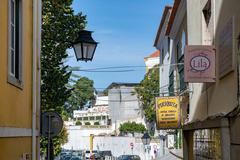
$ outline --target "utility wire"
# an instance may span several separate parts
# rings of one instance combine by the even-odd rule
[[[80,69],[74,68],[70,68],[69,71],[73,71],[88,72],[114,72],[112,73],[117,72],[128,72],[137,71],[136,69],[120,70],[106,70],[109,69],[116,69],[131,68],[145,68],[148,66],[113,66],[109,67],[102,67],[92,68]],[[164,64],[152,66],[154,67],[151,69],[155,69],[164,67],[169,66],[173,66],[184,65],[184,63],[176,63],[172,64]]]
[[[97,70],[84,70],[78,69],[80,70],[71,70],[73,71],[86,72],[111,72],[115,73],[122,72],[130,72],[137,71],[132,69],[130,70],[107,70],[103,71]]]
[[[102,67],[94,68],[80,69],[75,69],[77,68],[73,69],[73,71],[77,70],[76,71],[80,70],[89,71],[102,70],[111,69],[115,69],[130,68],[140,68],[144,67],[144,68],[147,66],[114,66],[110,67]]]

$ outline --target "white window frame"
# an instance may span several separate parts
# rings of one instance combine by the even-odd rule
[[[8,83],[13,85],[21,89],[23,88],[23,83],[22,66],[23,62],[22,53],[22,31],[23,33],[22,26],[22,11],[23,13],[22,4],[22,0],[8,0],[8,23],[8,71],[7,75],[8,79],[7,78]],[[19,33],[18,37],[19,36],[18,40],[16,40],[16,20],[15,13],[16,9],[14,8],[14,23],[12,20],[12,15],[11,11],[12,7],[12,1],[14,5],[15,8],[16,7],[15,2],[18,1],[19,5],[19,21],[18,25]],[[17,54],[18,54],[18,77],[17,79],[16,70],[15,71],[16,68],[16,57],[15,59],[16,53]],[[12,44],[12,32],[11,27],[15,28],[14,29],[14,33],[13,47]],[[20,43],[19,44],[18,53],[17,53],[16,52],[16,42]],[[11,60],[12,53],[13,51],[14,56],[13,64],[12,63],[12,58]],[[13,70],[12,67],[12,65],[13,66]]]

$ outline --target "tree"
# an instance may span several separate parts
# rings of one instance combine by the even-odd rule
[[[94,125],[100,125],[100,123],[98,122],[94,122]]]
[[[119,130],[121,131],[119,132],[126,133],[133,133],[135,132],[140,133],[144,133],[142,132],[146,131],[146,129],[144,125],[140,123],[132,122],[126,122],[122,124],[121,123]]]
[[[155,98],[159,93],[159,71],[157,67],[152,68],[154,69],[148,70],[150,71],[146,74],[144,78],[140,83],[139,87],[136,87],[135,90],[136,94],[137,92],[138,97],[140,100],[141,101],[145,116],[147,121],[150,123],[154,121],[155,121],[156,114],[155,113]]]
[[[41,65],[41,108],[42,112],[51,110],[62,114],[64,108],[64,104],[70,95],[71,91],[66,85],[68,83],[71,72],[67,71],[68,67],[64,65],[63,60],[68,56],[66,50],[71,47],[71,42],[76,39],[78,31],[84,28],[86,23],[86,16],[84,16],[80,13],[76,15],[71,7],[73,0],[42,0],[43,7],[42,16],[42,42]],[[67,141],[67,137],[62,132],[60,135],[53,139],[54,147],[54,151],[56,155],[60,152],[59,147]],[[41,151],[46,154],[46,139],[42,137],[41,142]]]
[[[78,119],[75,124],[76,125],[82,125],[82,124]]]
[[[68,99],[65,107],[68,112],[68,113],[72,114],[73,110],[77,110],[77,109],[81,108],[95,98],[94,95],[94,85],[93,81],[89,79],[86,77],[81,77],[81,78],[77,80],[77,82],[73,85],[71,95]]]
[[[85,125],[91,125],[91,123],[89,122],[85,122]]]

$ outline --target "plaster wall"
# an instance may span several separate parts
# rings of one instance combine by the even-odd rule
[[[1,34],[0,39],[0,74],[1,72],[0,81],[0,127],[8,127],[31,128],[32,104],[31,100],[32,96],[32,35],[32,20],[33,16],[32,11],[32,0],[26,0],[22,1],[23,20],[22,45],[23,45],[22,50],[23,58],[22,56],[23,62],[23,89],[20,89],[10,84],[7,79],[8,73],[8,53],[9,55],[8,48],[8,10],[8,0],[1,0],[0,5],[0,30]]]
[[[171,45],[171,41],[168,41],[168,37],[165,35],[168,22],[170,15],[170,11],[169,11],[165,19],[162,30],[159,37],[156,47],[160,52],[160,60],[159,75],[160,95],[163,95],[167,96],[168,94],[169,76],[170,63],[170,59]],[[164,53],[161,52],[165,51],[164,52]]]
[[[141,118],[142,116],[140,105],[140,102],[139,102],[136,94],[132,94],[134,91],[134,87],[125,86],[121,86],[109,90],[109,106],[110,116],[113,123],[116,121],[123,121],[133,119]]]
[[[191,123],[197,120],[203,120],[210,116],[222,114],[226,114],[234,109],[238,105],[237,88],[237,64],[237,54],[236,41],[235,37],[239,34],[239,15],[240,11],[238,5],[239,1],[235,0],[231,0],[227,2],[223,0],[219,0],[215,1],[212,1],[212,19],[210,24],[213,29],[212,45],[216,46],[216,83],[209,84],[199,83],[190,83],[189,85],[192,92],[190,95],[190,112],[189,119]],[[219,72],[219,47],[220,43],[219,41],[221,33],[226,24],[232,16],[234,17],[233,34],[233,71],[224,77],[220,79]],[[206,4],[207,0],[200,1],[198,0],[187,0],[188,34],[188,45],[203,45],[203,41],[202,16],[202,10]]]
[[[102,132],[106,132],[108,130],[86,130],[76,129],[78,128],[73,129],[73,125],[72,128],[68,128],[69,138],[69,139],[68,143],[63,146],[64,149],[83,150],[89,150],[90,148],[90,134],[94,134],[95,135],[93,141],[93,150],[98,150],[102,151],[107,150],[111,150],[112,154],[116,157],[125,154],[133,154],[138,155],[142,158],[140,159],[145,159],[147,155],[148,156],[150,157],[154,156],[154,148],[156,148],[156,150],[160,150],[159,141],[152,141],[150,145],[151,145],[151,150],[150,148],[149,154],[145,153],[145,149],[143,144],[140,138],[132,137],[123,137],[97,136],[98,131]],[[133,143],[133,150],[131,150],[130,142],[131,143]]]

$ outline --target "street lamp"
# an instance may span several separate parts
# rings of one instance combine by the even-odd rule
[[[144,148],[145,152],[145,160],[147,160],[146,150],[146,146],[147,148],[148,154],[149,156],[149,147],[146,145],[149,145],[150,144],[151,138],[147,132],[145,133],[144,134],[141,138],[143,144],[145,149]]]
[[[163,148],[162,146],[163,151],[164,152],[162,152],[164,156],[165,154],[165,141],[167,137],[166,133],[165,132],[163,133],[160,135],[159,136],[160,140],[162,140],[163,144]]]
[[[151,138],[147,132],[145,133],[144,134],[141,138],[142,141],[144,145],[149,145],[151,140]]]
[[[73,44],[72,43],[77,60],[86,61],[86,62],[90,60],[91,62],[92,60],[94,55],[98,42],[97,42],[92,38],[91,33],[93,32],[85,30],[81,30],[77,38]]]

